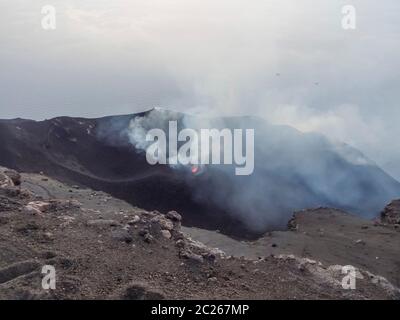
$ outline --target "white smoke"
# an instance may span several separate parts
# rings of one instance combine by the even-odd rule
[[[361,150],[399,178],[400,149],[399,102],[399,58],[400,54],[398,13],[400,5],[399,0],[374,0],[353,1],[359,18],[356,30],[345,30],[341,27],[342,7],[351,3],[344,0],[321,1],[309,0],[199,0],[149,1],[103,0],[52,0],[51,4],[57,9],[57,31],[48,33],[41,30],[41,5],[38,1],[14,0],[0,2],[1,73],[0,77],[1,117],[19,117],[40,119],[63,115],[90,117],[138,112],[153,105],[160,105],[186,112],[190,109],[211,110],[219,115],[248,114],[260,116],[280,124],[288,124],[302,131],[316,131],[345,142]]]
[[[166,125],[168,121],[172,120],[177,117],[176,113],[165,109],[159,108],[154,108],[152,111],[148,112],[145,116],[141,117],[136,117],[131,120],[127,129],[127,133],[130,142],[134,145],[136,149],[144,151],[148,148],[151,142],[146,140],[146,136],[149,130],[156,128],[160,128],[167,132],[168,131]]]
[[[147,131],[153,128],[163,128],[167,133],[169,120],[178,120],[182,127],[189,126],[196,129],[207,128],[253,128],[256,133],[255,158],[255,171],[251,176],[241,177],[235,176],[232,166],[226,165],[217,166],[211,165],[205,167],[205,174],[200,176],[182,175],[197,201],[201,203],[211,202],[240,220],[252,230],[259,231],[270,229],[283,228],[295,210],[319,206],[333,206],[352,211],[367,217],[375,216],[387,202],[400,194],[400,187],[396,182],[376,167],[374,163],[357,150],[348,145],[328,139],[321,135],[313,133],[304,134],[290,127],[284,126],[274,126],[259,118],[247,117],[213,118],[185,115],[161,109],[157,109],[131,120],[127,132],[131,143],[144,152],[147,145],[145,137]],[[182,169],[178,166],[172,166],[173,169]]]

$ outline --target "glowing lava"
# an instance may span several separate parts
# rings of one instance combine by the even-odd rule
[[[199,167],[198,166],[194,166],[191,168],[191,172],[194,174],[198,173],[199,169]]]

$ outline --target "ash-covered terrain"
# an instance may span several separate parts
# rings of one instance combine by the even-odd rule
[[[326,209],[313,210],[295,215],[290,224],[291,230],[282,233],[278,238],[267,234],[257,242],[241,242],[235,239],[229,250],[240,248],[241,257],[225,253],[221,249],[209,247],[187,236],[190,229],[181,229],[182,218],[175,210],[165,214],[155,211],[150,212],[130,205],[105,193],[84,188],[70,186],[41,174],[21,174],[2,167],[0,174],[0,299],[283,299],[399,299],[399,265],[398,244],[400,239],[399,230],[395,225],[363,220]],[[357,285],[355,290],[345,290],[342,286],[342,266],[337,264],[340,260],[344,264],[354,263],[362,266],[357,269]],[[42,268],[45,264],[56,268],[56,290],[46,290],[42,288]],[[311,244],[311,240],[321,246],[325,250],[318,250]],[[218,233],[207,237],[213,241],[218,241]],[[268,241],[276,242],[272,255]],[[294,254],[285,253],[291,248],[295,248]],[[305,247],[299,248],[298,241],[303,241]],[[363,244],[357,239],[361,234],[364,240]],[[338,261],[333,264],[325,262]]]

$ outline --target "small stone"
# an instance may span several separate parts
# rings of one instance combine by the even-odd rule
[[[306,270],[305,263],[301,263],[298,265],[298,269],[303,272],[304,271]]]
[[[396,199],[398,200],[394,200],[389,204],[387,205],[381,213],[381,219],[383,223],[394,225],[396,224],[400,224],[400,199]]]
[[[33,207],[29,205],[28,205],[24,207],[23,210],[24,213],[34,215],[41,215],[42,213],[41,211],[36,208]]]
[[[180,222],[182,219],[181,215],[179,214],[175,211],[171,211],[166,214],[166,216],[167,218],[173,221]]]
[[[308,264],[315,265],[317,264],[317,261],[307,258],[304,258],[304,262]]]
[[[361,240],[363,239],[359,239],[355,241],[356,244],[365,245],[365,241]]]
[[[77,207],[77,208],[82,206],[82,202],[81,204],[78,200],[72,199],[74,200],[68,200],[67,202],[67,206],[72,207]]]
[[[210,277],[209,279],[208,277],[208,282],[213,283],[217,282],[219,280],[215,277]]]
[[[144,238],[145,242],[150,243],[153,241],[153,236],[150,234],[148,233],[144,235]]]
[[[171,239],[172,236],[171,235],[170,231],[166,230],[161,230],[161,233],[163,237],[167,239]]]
[[[142,230],[139,230],[138,234],[143,237],[147,234],[149,233],[149,231],[145,229],[140,229]]]
[[[178,248],[183,248],[185,247],[185,243],[184,240],[180,239],[175,242],[177,243],[175,243]]]
[[[298,226],[296,216],[295,214],[288,222],[288,230],[292,231],[296,231],[298,230]]]
[[[216,258],[216,255],[212,253],[204,253],[206,254],[202,254],[203,258],[207,261],[212,262],[212,263],[215,262]]]
[[[244,290],[249,291],[250,291],[250,287],[249,286],[245,284],[241,284],[241,286]]]
[[[53,234],[50,232],[46,232],[45,234],[44,232],[44,237],[48,239],[53,239]]]
[[[160,216],[157,216],[149,220],[153,223],[157,223],[160,225],[161,229],[165,230],[169,230],[169,231],[173,230],[174,227],[172,222],[170,220],[166,219],[165,218]]]
[[[139,221],[140,223],[140,217],[137,215],[135,215],[128,223],[129,225],[133,225],[138,223]]]
[[[112,237],[117,240],[120,241],[127,243],[131,243],[133,240],[129,233],[125,230],[116,230],[112,231]]]
[[[17,171],[13,170],[7,170],[3,172],[5,173],[4,174],[8,176],[11,180],[15,186],[17,186],[21,185],[21,176]]]
[[[183,233],[179,231],[174,233],[174,238],[177,240],[183,240],[185,237]]]
[[[33,202],[29,202],[27,206],[33,207],[34,208],[38,210],[42,213],[43,213],[50,209],[51,208],[51,204],[49,202],[37,201],[31,201]]]
[[[204,261],[203,257],[200,255],[195,254],[190,252],[186,252],[182,254],[183,257],[189,260],[193,261],[197,263],[203,263]]]

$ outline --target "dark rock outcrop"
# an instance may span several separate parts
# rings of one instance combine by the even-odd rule
[[[383,223],[392,224],[400,224],[400,199],[397,199],[388,204],[381,213],[381,219]]]

